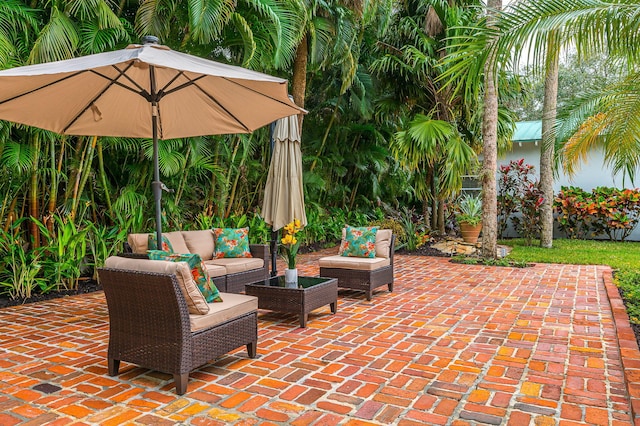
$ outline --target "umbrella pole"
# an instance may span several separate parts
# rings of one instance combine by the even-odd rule
[[[271,242],[270,240],[271,248],[270,246],[271,252],[271,276],[273,277],[277,275],[277,245],[278,231],[272,229],[271,236]]]
[[[161,211],[161,200],[162,194],[161,183],[159,177],[158,145],[157,136],[154,136],[153,145],[154,180],[152,183],[152,188],[154,197],[155,205],[156,227],[157,249],[162,251],[162,234]],[[155,126],[156,116],[153,117],[154,125],[154,134],[155,132]]]
[[[270,242],[271,246],[271,277],[277,276],[277,243],[278,235],[277,230],[273,230],[273,226],[272,225],[271,240]],[[272,122],[270,126],[270,157],[274,156],[273,155],[275,141],[274,138],[274,133],[276,122]],[[272,158],[269,159],[272,160]]]
[[[155,71],[154,66],[150,66],[150,80],[152,116],[153,155],[154,179],[152,183],[152,189],[154,197],[155,205],[157,249],[162,251],[162,232],[161,211],[162,185],[160,181],[159,170],[158,134],[157,133],[158,110],[156,96],[156,92]]]

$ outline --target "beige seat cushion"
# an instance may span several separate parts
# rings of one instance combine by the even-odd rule
[[[183,237],[182,232],[178,231],[170,232],[161,234],[168,239],[173,249],[174,253],[183,254],[191,253],[188,248]],[[148,244],[149,233],[128,234],[128,242],[134,253],[145,253],[149,249]],[[155,247],[151,249],[157,249]]]
[[[389,258],[390,254],[389,252],[392,234],[392,229],[378,229],[376,233],[376,240],[375,245],[376,257],[385,258]],[[342,228],[342,241],[344,241],[346,237],[346,228]]]
[[[205,266],[209,277],[217,277],[224,276],[228,273],[225,267],[219,265],[215,265],[210,263],[205,262]]]
[[[220,259],[215,259],[205,262],[206,265],[212,264],[213,265],[222,266],[226,269],[226,273],[229,274],[248,271],[256,269],[264,268],[264,259],[258,258],[222,258]]]
[[[371,271],[390,265],[390,259],[388,258],[377,257],[373,258],[347,257],[339,255],[333,255],[335,256],[324,257],[319,259],[319,263],[320,267],[331,268],[352,269],[356,270]]]
[[[191,331],[196,331],[208,328],[225,322],[229,320],[257,310],[258,308],[258,299],[253,296],[249,296],[241,294],[227,293],[220,293],[224,302],[213,303],[209,303],[209,313],[205,315],[190,315],[190,319]]]
[[[214,235],[212,230],[195,230],[191,231],[182,231],[181,233],[188,249],[190,253],[198,253],[203,260],[211,260],[213,256],[214,248],[215,250]]]
[[[178,262],[127,258],[115,256],[112,256],[105,260],[105,267],[109,268],[136,271],[151,272],[176,275],[179,286],[186,301],[188,309],[190,314],[207,314],[212,304],[208,304],[199,289],[196,283],[193,279],[190,268],[186,262]]]

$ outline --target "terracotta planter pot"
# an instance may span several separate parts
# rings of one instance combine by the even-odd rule
[[[473,244],[477,243],[478,237],[481,231],[482,227],[482,223],[478,223],[477,225],[472,225],[466,222],[462,222],[459,224],[462,236],[464,242]]]

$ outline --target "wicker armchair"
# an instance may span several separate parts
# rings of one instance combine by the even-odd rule
[[[99,277],[105,293],[109,312],[110,330],[108,350],[108,372],[112,377],[118,374],[120,361],[125,361],[150,369],[173,374],[177,393],[181,395],[186,392],[189,372],[202,365],[236,348],[246,345],[248,356],[255,359],[257,346],[257,309],[229,319],[213,326],[192,331],[187,303],[179,286],[176,275],[159,273],[105,268],[100,268]],[[243,295],[231,295],[237,298],[250,298]]]
[[[365,291],[366,297],[369,302],[372,299],[373,291],[377,288],[387,284],[389,292],[393,291],[394,276],[393,265],[395,246],[395,236],[389,231],[389,238],[385,243],[376,241],[376,248],[380,243],[386,252],[382,253],[377,249],[378,253],[389,259],[389,263],[374,269],[370,269],[368,264],[371,259],[346,258],[339,256],[331,256],[320,259],[320,277],[338,278],[338,288],[347,288],[355,290]],[[377,235],[384,235],[384,233],[379,230]],[[340,264],[345,262],[345,266]],[[379,260],[378,256],[375,260]]]

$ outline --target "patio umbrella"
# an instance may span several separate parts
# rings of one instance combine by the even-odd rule
[[[270,224],[274,233],[295,219],[300,219],[302,227],[307,224],[304,201],[302,174],[302,163],[300,145],[300,134],[297,114],[277,120],[273,133],[273,151],[266,184],[262,212],[265,222]],[[276,236],[272,234],[272,273],[276,273],[275,259],[276,253],[275,244]]]
[[[146,37],[141,45],[131,45],[124,49],[61,61],[21,67],[0,71],[0,119],[42,128],[62,134],[74,135],[152,138],[154,175],[153,189],[156,212],[156,234],[159,248],[161,243],[161,191],[164,186],[159,180],[158,140],[215,134],[248,133],[273,121],[301,111],[288,97],[286,80],[238,67],[223,64],[178,52],[158,44],[156,37]]]

